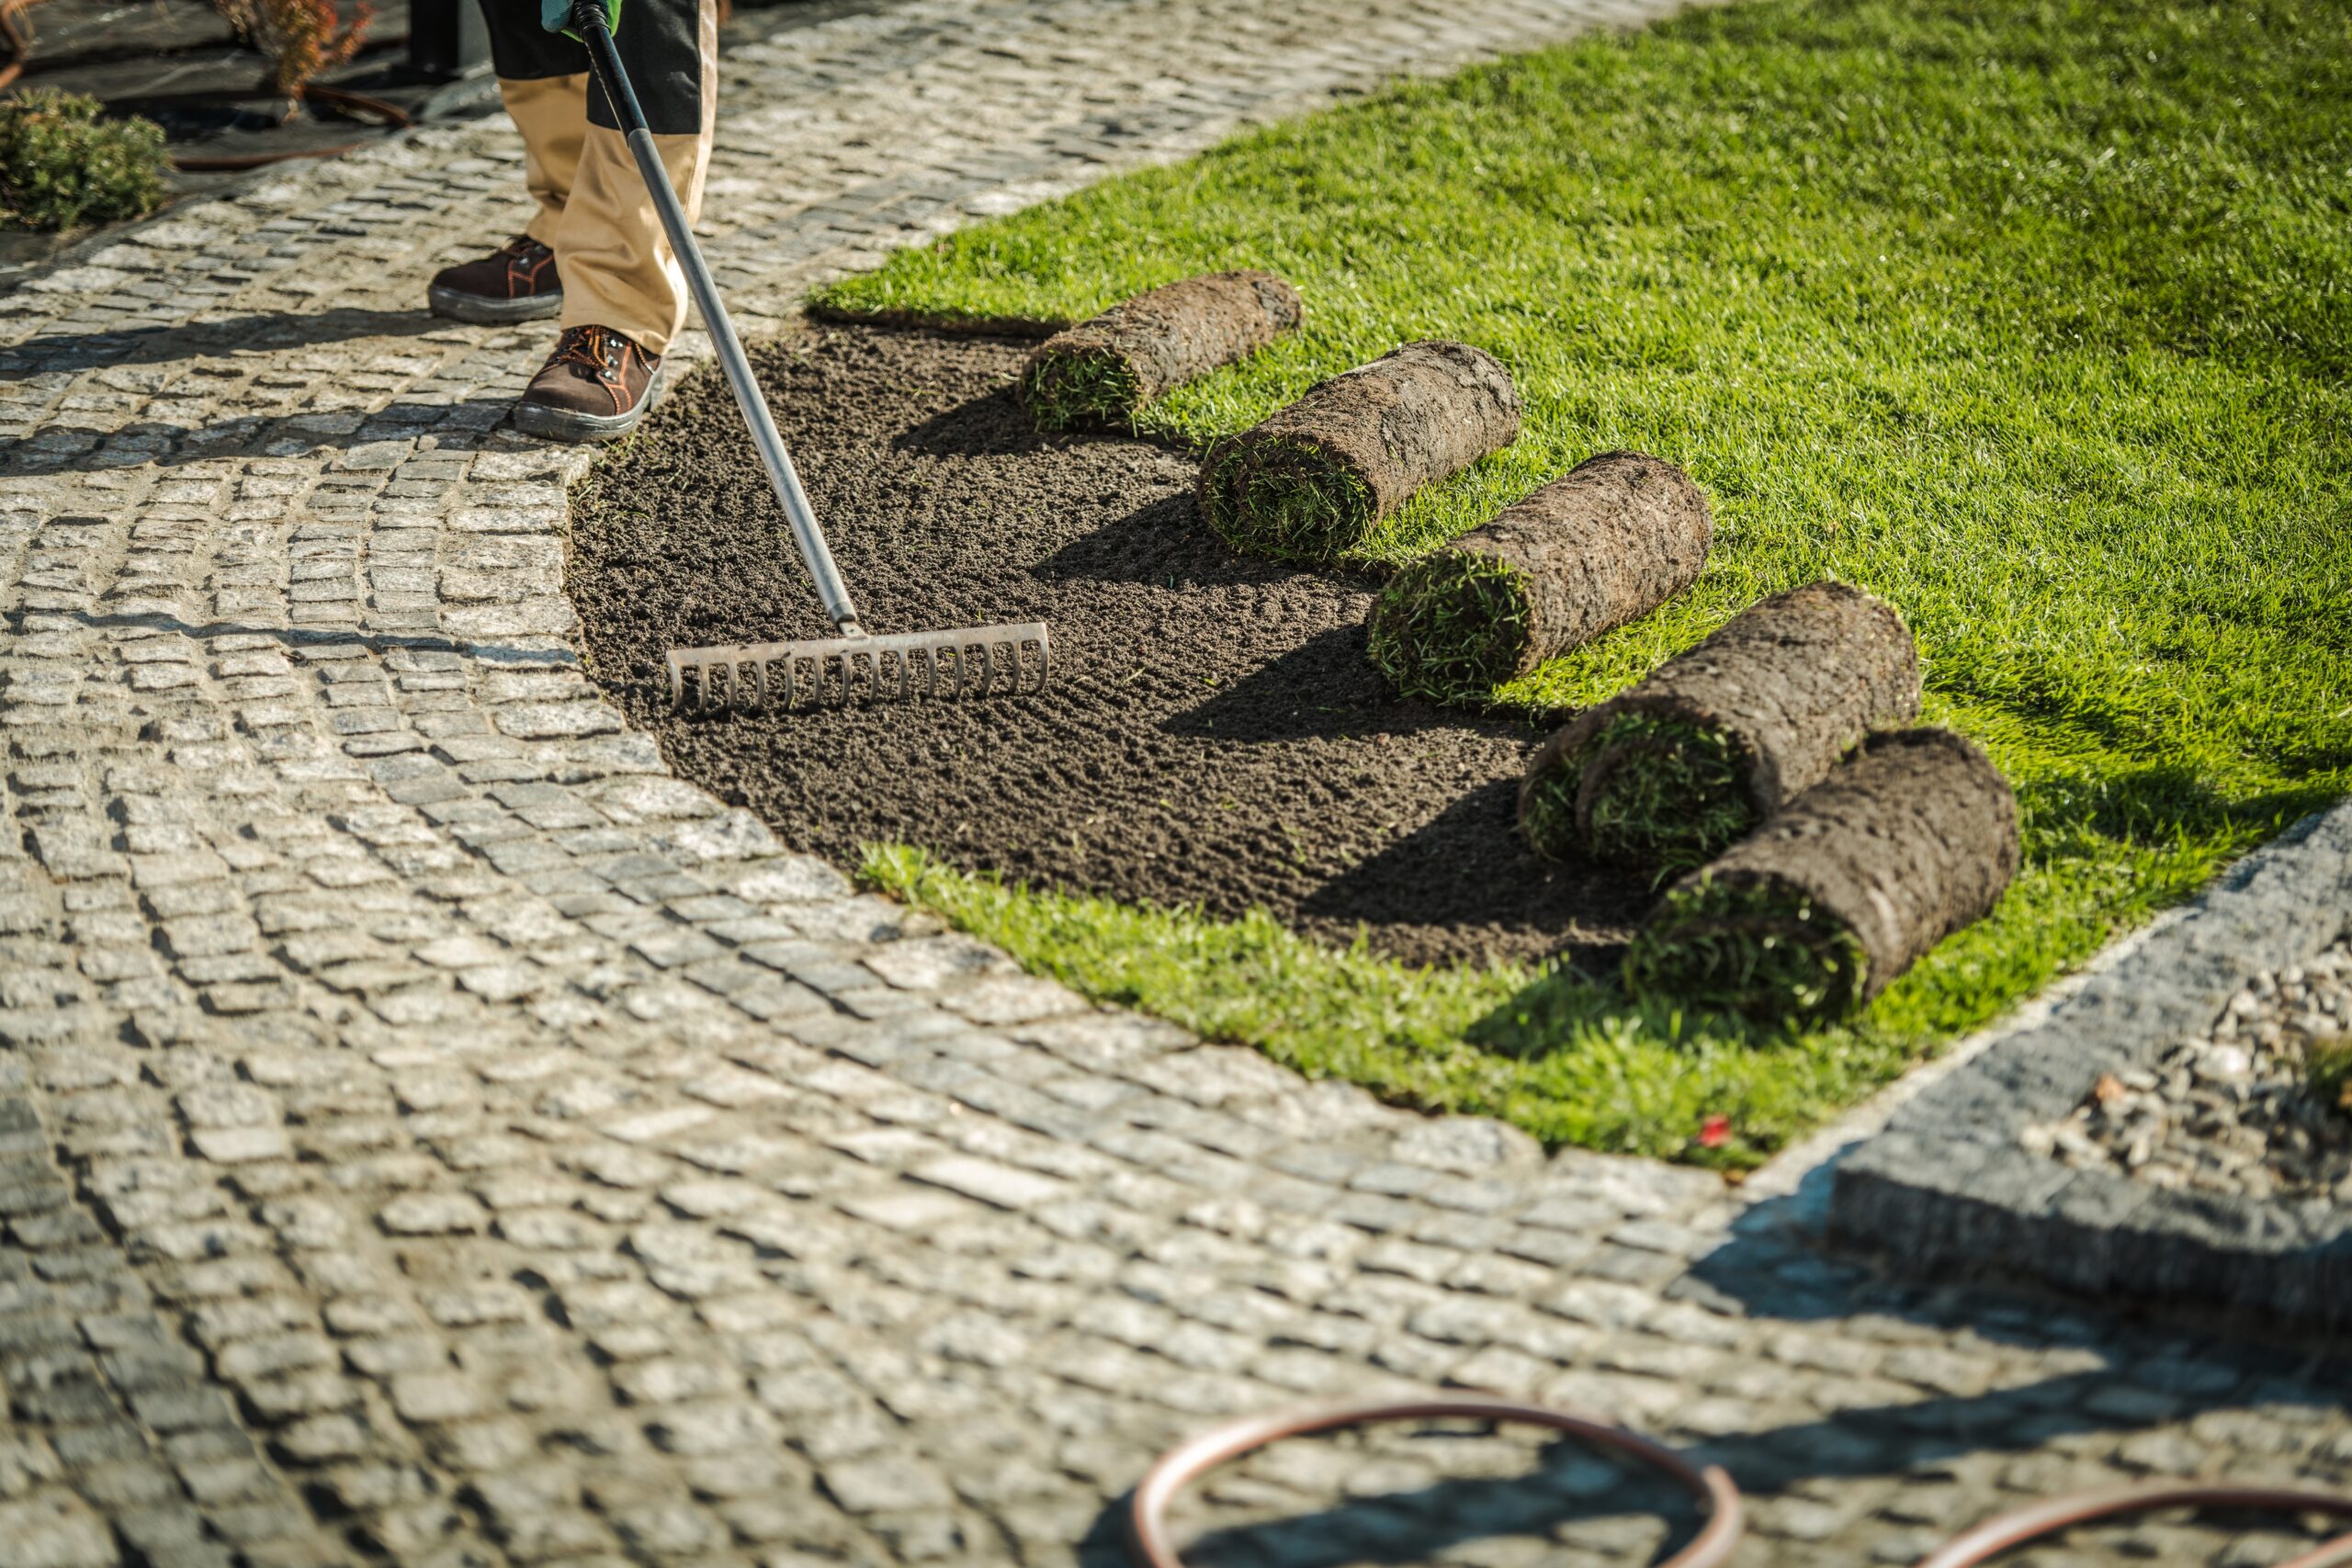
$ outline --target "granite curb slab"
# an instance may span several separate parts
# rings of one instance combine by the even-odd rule
[[[2328,1331],[2352,1325],[2352,1215],[2327,1200],[2279,1201],[2161,1190],[2109,1170],[2075,1170],[2020,1145],[2025,1127],[2066,1114],[2102,1075],[2145,1067],[2177,1040],[2205,1031],[2249,980],[2309,960],[2352,923],[2352,802],[2312,815],[2230,871],[2177,919],[2120,954],[2047,1015],[1996,1039],[1971,1063],[1899,1111],[1882,1134],[1849,1153],[1837,1168],[1828,1220],[1833,1242],[1880,1255],[1905,1270],[2029,1280],[2073,1292],[2227,1309]]]

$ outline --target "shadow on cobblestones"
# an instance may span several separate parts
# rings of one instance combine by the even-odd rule
[[[870,897],[664,767],[563,646],[566,487],[587,459],[495,434],[547,335],[437,325],[412,308],[435,267],[519,215],[521,150],[502,120],[418,135],[175,213],[9,295],[6,412],[0,784],[0,1564],[873,1564],[1124,1568],[1122,1491],[1188,1430],[1295,1400],[1452,1386],[1541,1398],[1676,1441],[1724,1443],[1758,1506],[1750,1564],[1910,1563],[1944,1528],[2063,1488],[2193,1471],[2341,1482],[2352,1468],[2340,1368],[1969,1293],[1902,1293],[1738,1217],[1742,1204],[1706,1172],[1536,1147],[1496,1123],[1418,1118],[1017,975],[1004,956]],[[943,220],[1030,203],[1143,151],[1172,154],[1338,86],[1540,42],[1635,13],[1547,1],[893,0],[884,18],[766,44],[749,17],[729,56],[714,251],[739,298],[777,300]],[[1284,1473],[1220,1475],[1193,1518],[1246,1560],[1315,1553],[1435,1494],[1501,1512],[1532,1473],[1594,1509],[1615,1479],[1513,1444],[1417,1474],[1379,1441]],[[1573,1534],[1441,1551],[1486,1568],[1652,1562],[1664,1519],[1586,1514]],[[2250,1567],[2285,1555],[2155,1526],[2071,1564]],[[1093,460],[1165,486],[1124,523],[1147,540],[1182,513],[1192,475],[1166,448],[1106,441]],[[990,547],[956,510],[900,492],[940,551]],[[756,628],[808,595],[789,566],[751,606]],[[1122,510],[1077,490],[1069,539]],[[1061,134],[1080,99],[1103,133]]]
[[[43,333],[25,340],[0,355],[0,380],[20,380],[42,373],[173,363],[258,349],[282,350],[368,338],[411,337],[450,326],[423,310],[383,310],[338,306],[322,312],[250,314],[167,327],[119,332]]]
[[[1685,1546],[1702,1523],[1685,1495],[1608,1461],[1582,1445],[1564,1440],[1532,1449],[1530,1468],[1515,1476],[1454,1476],[1283,1514],[1261,1505],[1249,1522],[1212,1525],[1185,1548],[1185,1562],[1195,1568],[1340,1568],[1352,1564],[1416,1564],[1443,1561],[1480,1561],[1461,1555],[1473,1543],[1501,1538],[1547,1538],[1584,1549],[1555,1562],[1648,1563]],[[1377,1483],[1382,1456],[1375,1456],[1354,1480]],[[1121,1499],[1112,1516],[1123,1523],[1128,1500]]]
[[[482,644],[431,634],[369,634],[345,627],[312,629],[227,622],[188,623],[158,615],[103,615],[71,611],[69,618],[96,629],[136,629],[176,634],[199,640],[231,637],[265,637],[291,649],[335,648],[363,649],[370,656],[397,650],[460,654],[484,663],[539,667],[548,664],[552,657],[547,649],[510,644]],[[559,654],[553,660],[568,666],[572,660]]]

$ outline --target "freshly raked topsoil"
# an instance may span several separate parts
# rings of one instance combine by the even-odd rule
[[[754,363],[869,629],[879,632],[1039,616],[1050,622],[1057,678],[1040,696],[710,718],[670,713],[661,667],[667,647],[825,635],[828,630],[723,382],[707,374],[688,380],[600,470],[576,501],[569,583],[594,671],[683,774],[756,810],[786,842],[853,865],[866,840],[911,841],[967,868],[1132,901],[1194,905],[1223,918],[1258,905],[1310,936],[1345,942],[1362,927],[1374,950],[1416,962],[1543,953],[1623,940],[1648,900],[1639,878],[1536,861],[1511,829],[1518,783],[1543,734],[1512,718],[1475,718],[1393,696],[1366,657],[1363,623],[1376,583],[1237,557],[1195,513],[1193,456],[1129,438],[1040,435],[1011,393],[1032,342],[876,328],[827,327],[754,348]]]

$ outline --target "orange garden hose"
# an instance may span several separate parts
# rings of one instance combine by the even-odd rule
[[[2109,1491],[2074,1494],[2019,1509],[1979,1525],[1923,1560],[1917,1568],[1976,1568],[2004,1552],[2032,1540],[2104,1518],[2171,1507],[2201,1507],[2333,1515],[2352,1519],[2352,1495],[2308,1489],[2221,1483],[2165,1483]],[[2352,1562],[2352,1535],[2345,1535],[2281,1564],[2277,1568],[2335,1568]]]
[[[1699,1499],[1708,1521],[1696,1539],[1658,1568],[1719,1568],[1737,1545],[1745,1527],[1738,1490],[1721,1467],[1700,1468],[1662,1444],[1631,1432],[1542,1405],[1498,1398],[1463,1395],[1425,1399],[1341,1404],[1244,1417],[1193,1438],[1158,1461],[1135,1493],[1130,1520],[1134,1556],[1142,1568],[1183,1568],[1165,1524],[1166,1506],[1184,1485],[1228,1459],[1285,1438],[1381,1421],[1463,1417],[1540,1425],[1623,1452],[1670,1476]]]
[[[1737,1486],[1719,1466],[1700,1467],[1669,1448],[1630,1431],[1537,1404],[1475,1395],[1461,1396],[1327,1404],[1242,1417],[1196,1436],[1159,1458],[1135,1492],[1130,1513],[1131,1549],[1139,1568],[1183,1568],[1165,1522],[1168,1506],[1182,1488],[1227,1461],[1283,1439],[1381,1421],[1464,1417],[1539,1425],[1625,1453],[1676,1480],[1699,1500],[1707,1522],[1697,1537],[1658,1568],[1719,1568],[1738,1546],[1746,1525]],[[2075,1494],[2013,1511],[1979,1525],[1930,1553],[1917,1568],[1976,1568],[2029,1541],[2106,1518],[2165,1508],[2192,1507],[2327,1515],[2352,1520],[2352,1495],[2286,1486],[2190,1482]],[[2278,1565],[2281,1568],[2346,1568],[2352,1563],[2352,1533]]]

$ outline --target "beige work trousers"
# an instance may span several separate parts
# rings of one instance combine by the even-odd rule
[[[564,295],[561,326],[600,325],[625,334],[650,354],[663,355],[684,324],[688,305],[684,278],[621,131],[590,125],[586,108],[589,76],[584,74],[499,82],[505,107],[521,131],[526,148],[527,186],[538,208],[525,231],[554,252]],[[713,139],[717,96],[717,14],[714,0],[703,0],[699,12],[702,125],[696,134],[656,135],[652,140],[691,222],[699,213]]]

